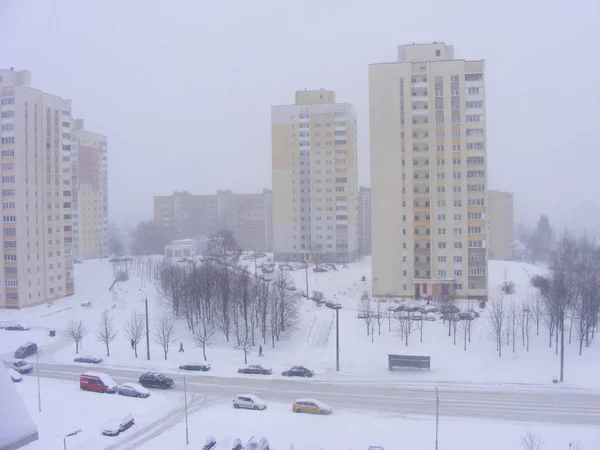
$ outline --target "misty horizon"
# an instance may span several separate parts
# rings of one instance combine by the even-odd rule
[[[85,119],[86,129],[108,136],[109,221],[129,225],[152,218],[152,197],[184,190],[194,194],[212,194],[228,188],[237,193],[258,193],[271,186],[270,106],[293,103],[295,90],[324,88],[336,91],[336,101],[352,103],[358,115],[359,185],[370,186],[368,92],[368,64],[396,61],[397,46],[414,42],[444,42],[454,46],[456,59],[485,60],[486,70],[489,189],[514,192],[516,221],[532,225],[543,212],[555,227],[592,228],[600,221],[600,207],[587,179],[593,179],[593,119],[600,114],[600,95],[592,91],[583,100],[577,93],[579,86],[593,86],[597,63],[592,59],[600,46],[593,28],[600,20],[600,6],[592,1],[578,2],[578,8],[538,1],[496,6],[467,1],[429,8],[424,2],[409,7],[391,2],[369,5],[335,2],[324,5],[309,1],[292,10],[277,2],[231,5],[211,4],[210,9],[191,2],[178,9],[156,2],[85,4],[63,0],[52,2],[4,2],[0,7],[0,39],[7,43],[0,54],[0,67],[31,71],[32,87],[72,100],[73,117]]]

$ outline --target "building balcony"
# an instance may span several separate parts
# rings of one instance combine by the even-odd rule
[[[413,103],[418,102],[428,102],[428,98],[429,99],[427,95],[413,95],[411,99]]]
[[[426,81],[417,81],[411,83],[411,87],[412,89],[427,88],[428,86],[428,82]]]
[[[412,110],[412,115],[413,117],[422,116],[428,116],[429,114],[429,109],[414,109],[416,110]]]

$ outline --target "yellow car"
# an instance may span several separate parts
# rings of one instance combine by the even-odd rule
[[[326,404],[315,399],[309,398],[305,398],[301,399],[297,399],[294,403],[292,407],[293,412],[297,413],[320,414],[324,414],[328,415],[332,413],[332,408]]]

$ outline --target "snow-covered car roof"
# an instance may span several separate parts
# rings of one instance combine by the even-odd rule
[[[120,430],[121,424],[121,420],[115,419],[113,418],[104,423],[103,428],[104,431],[115,432],[119,430]]]
[[[298,398],[300,399],[296,399],[296,403],[301,402],[310,402],[314,403],[318,406],[325,408],[330,408],[330,406],[323,402],[313,398]]]
[[[15,370],[11,368],[7,368],[7,370],[12,380],[18,380],[22,379],[22,376]]]
[[[237,397],[247,397],[251,399],[256,400],[263,401],[260,398],[253,394],[245,394],[241,393],[243,394],[237,394]]]
[[[14,365],[19,366],[29,366],[31,365],[27,362],[23,360],[19,360],[14,362]]]
[[[117,383],[108,375],[103,373],[97,372],[87,372],[82,374],[82,376],[90,376],[99,378],[103,383],[105,385],[108,387],[116,387]]]
[[[140,385],[136,383],[129,382],[121,385],[121,387],[129,387],[135,389],[137,392],[145,394],[148,393],[149,395],[150,391],[149,390]]]

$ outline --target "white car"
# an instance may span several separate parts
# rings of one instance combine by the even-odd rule
[[[255,410],[264,410],[267,406],[265,402],[257,397],[251,394],[238,394],[233,400],[233,407],[237,409],[239,408],[243,408]]]
[[[120,395],[134,397],[142,398],[146,398],[150,396],[150,391],[142,386],[136,383],[124,383],[117,388],[117,393]]]
[[[254,436],[244,445],[243,450],[269,450],[269,442],[267,438],[258,436]]]
[[[18,382],[22,381],[22,376],[15,370],[11,368],[8,368],[7,370],[13,382]]]
[[[119,433],[124,431],[134,425],[134,419],[131,414],[127,414],[124,418],[120,420],[116,419],[112,419],[105,423],[102,430],[102,434],[108,436],[117,436]]]

